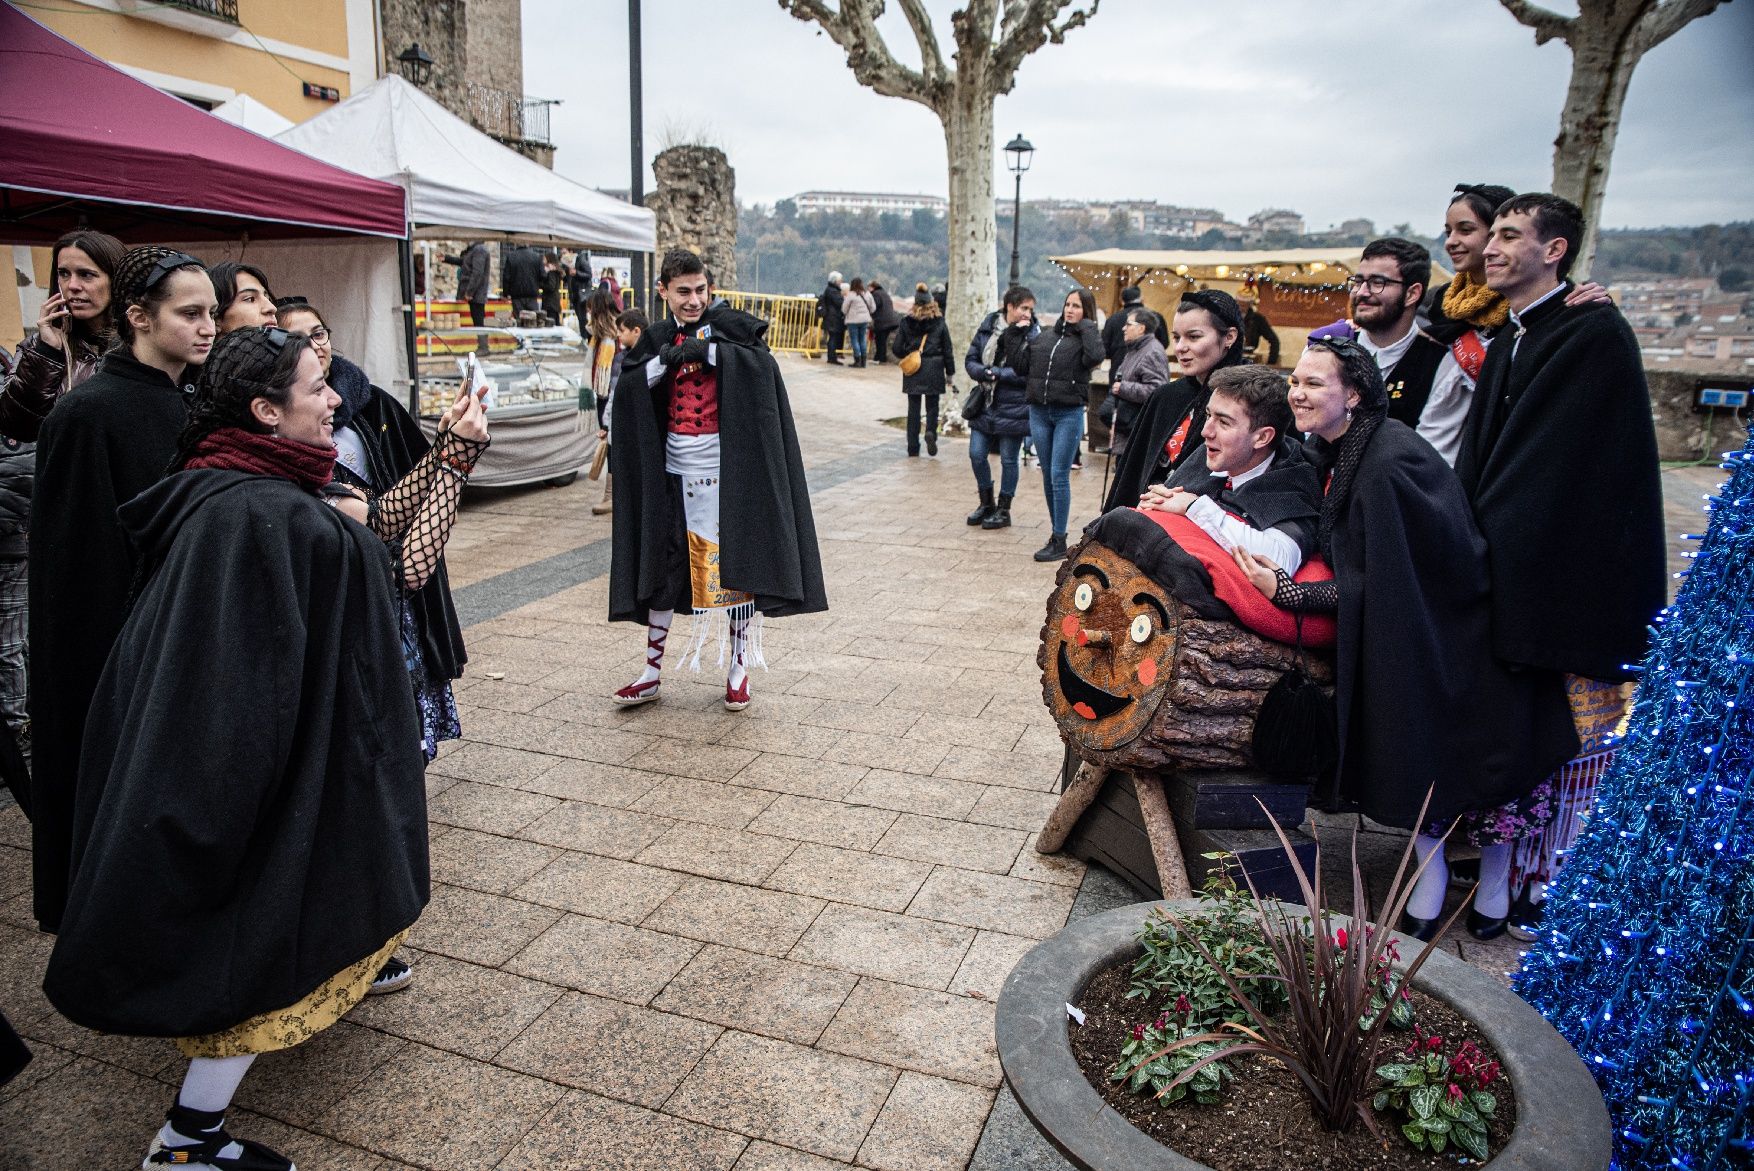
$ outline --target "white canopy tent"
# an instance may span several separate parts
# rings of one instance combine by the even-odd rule
[[[402,184],[410,194],[410,218],[418,237],[460,238],[481,235],[499,239],[570,244],[643,253],[655,248],[655,215],[649,210],[612,198],[559,175],[481,133],[399,77],[388,76],[327,111],[275,136],[277,141],[319,159],[366,176]]]
[[[254,132],[264,137],[273,137],[295,125],[293,121],[246,94],[239,95],[209,111],[214,116]]]

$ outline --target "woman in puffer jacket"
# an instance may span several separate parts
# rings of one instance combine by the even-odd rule
[[[44,419],[59,398],[94,374],[100,357],[114,340],[111,284],[126,246],[115,238],[100,232],[81,230],[62,237],[53,247],[51,292],[38,318],[36,338],[20,346],[14,367],[0,393],[0,434],[22,442],[35,442]]]
[[[1061,560],[1066,555],[1070,491],[1070,470],[1081,439],[1091,371],[1106,358],[1095,318],[1095,300],[1091,291],[1079,287],[1068,294],[1056,326],[1035,336],[1024,356],[1027,400],[1029,404],[1032,441],[1040,463],[1052,527],[1048,543],[1034,554],[1035,561]]]

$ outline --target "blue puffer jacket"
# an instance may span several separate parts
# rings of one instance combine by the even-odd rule
[[[965,369],[971,379],[996,383],[993,400],[986,411],[969,422],[970,427],[993,436],[1023,436],[1029,434],[1030,427],[1026,393],[1026,380],[1016,372],[1016,365],[1029,343],[1039,332],[1039,326],[1032,321],[1027,327],[1005,327],[1002,309],[989,314],[978,329],[965,357]],[[995,330],[1001,330],[991,367],[982,361]]]

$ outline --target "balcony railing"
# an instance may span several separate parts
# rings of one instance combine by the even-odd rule
[[[178,9],[226,21],[232,24],[238,24],[237,0],[158,0],[163,7]]]
[[[471,83],[468,88],[468,109],[471,122],[485,133],[504,140],[526,142],[546,146],[552,145],[549,121],[550,107],[559,104],[558,100],[528,98],[522,93]]]
[[[236,0],[118,0],[122,11],[135,17],[202,35],[222,38],[234,35],[240,25]]]

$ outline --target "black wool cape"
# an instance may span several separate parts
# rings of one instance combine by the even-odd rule
[[[1185,464],[1195,448],[1201,445],[1200,433],[1204,426],[1209,391],[1193,377],[1181,377],[1164,385],[1151,394],[1130,430],[1126,449],[1114,471],[1114,477],[1104,504],[1104,511],[1119,507],[1133,507],[1158,473],[1165,447],[1184,418],[1193,413],[1180,460],[1166,470],[1172,472]]]
[[[402,657],[392,559],[381,539],[285,479],[228,471],[180,471],[124,507],[121,518],[153,571],[116,643],[91,704],[80,777],[71,892],[43,987],[57,1010],[81,1025],[108,1032],[154,1036],[199,1036],[290,1005],[412,924],[428,899],[427,824],[420,728]]]
[[[1321,486],[1316,470],[1302,451],[1302,444],[1289,435],[1277,441],[1273,462],[1268,469],[1236,489],[1211,492],[1212,499],[1224,510],[1242,516],[1248,524],[1261,531],[1278,528],[1296,542],[1306,559],[1315,552],[1317,522],[1320,516]],[[1203,442],[1177,469],[1166,484],[1202,494],[1213,482]]]
[[[173,458],[186,415],[185,394],[167,375],[121,350],[106,355],[97,373],[59,401],[44,422],[36,453],[35,511],[29,534],[29,629],[31,673],[28,707],[32,719],[33,752],[29,802],[33,833],[34,914],[44,930],[55,931],[60,920],[70,874],[70,838],[80,751],[88,705],[113,643],[125,620],[135,561],[116,516],[117,508],[158,481]]]
[[[1567,307],[1562,291],[1522,318],[1526,332],[1512,362],[1517,333],[1514,323],[1499,331],[1490,344],[1461,441],[1456,467],[1490,551],[1493,588],[1492,647],[1508,663],[1562,671],[1610,682],[1629,680],[1647,650],[1647,626],[1666,602],[1666,542],[1659,468],[1651,402],[1636,337],[1616,307],[1601,302]]]
[[[804,468],[784,382],[764,339],[766,322],[746,313],[716,304],[703,319],[716,346],[721,450],[720,576],[725,588],[751,593],[758,612],[773,617],[825,611],[828,606]],[[646,364],[682,330],[672,318],[652,326],[626,357],[614,397],[610,467],[616,481],[609,605],[610,620],[646,623],[649,610],[692,610],[685,523],[679,480],[665,471],[669,383],[648,387]]]
[[[1439,821],[1523,797],[1579,747],[1561,677],[1552,672],[1511,672],[1490,655],[1490,604],[1486,551],[1454,473],[1429,444],[1404,424],[1388,418],[1370,438],[1346,500],[1339,502],[1329,554],[1339,594],[1336,693],[1341,751],[1330,807],[1357,808],[1380,823],[1413,830],[1427,787],[1434,787],[1428,819]],[[1322,446],[1313,445],[1312,460],[1321,469],[1332,463]]]

